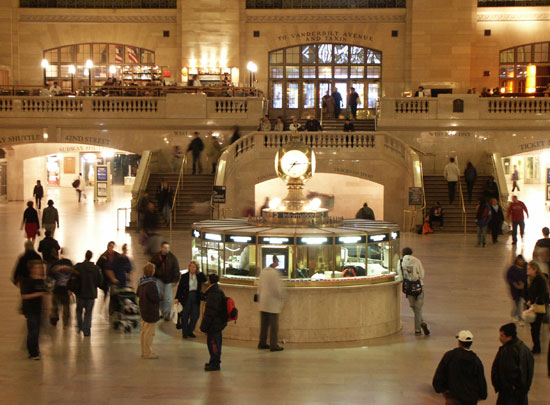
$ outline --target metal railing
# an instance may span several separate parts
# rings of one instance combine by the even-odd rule
[[[73,8],[106,9],[177,9],[177,0],[121,0],[117,1],[95,0],[80,1],[74,0],[20,0],[19,4],[21,8]]]
[[[177,218],[177,210],[176,208],[177,204],[177,200],[179,193],[179,191],[182,186],[183,182],[183,178],[187,162],[187,153],[185,153],[181,162],[181,166],[179,172],[179,174],[170,211],[169,231],[170,237],[170,242],[172,245],[172,236],[173,226]]]
[[[467,232],[467,216],[465,204],[463,191],[461,179],[459,173],[458,184],[459,194],[461,203],[462,217],[462,223],[464,230],[464,234],[468,233]],[[455,157],[455,164],[460,168],[459,164],[458,157]]]
[[[513,7],[524,6],[522,7],[529,6],[550,6],[550,0],[478,0],[478,7]]]
[[[337,1],[325,0],[246,0],[246,8],[249,9],[354,9],[363,8],[367,9],[372,8],[376,9],[381,8],[406,8],[406,0],[341,0]]]

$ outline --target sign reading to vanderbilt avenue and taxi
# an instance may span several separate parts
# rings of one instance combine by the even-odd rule
[[[374,39],[372,35],[349,32],[323,30],[321,31],[307,31],[282,35],[277,36],[279,41],[295,40],[299,39],[307,43],[326,42],[351,42],[359,40],[372,42]]]

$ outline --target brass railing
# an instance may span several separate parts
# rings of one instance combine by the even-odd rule
[[[467,216],[465,204],[463,190],[460,174],[459,172],[458,181],[458,186],[460,199],[461,203],[462,217],[462,223],[465,235],[467,232]],[[459,164],[458,157],[455,157],[455,164],[460,168]]]
[[[169,231],[170,235],[170,242],[172,245],[172,236],[173,226],[177,216],[177,210],[176,208],[177,204],[177,200],[180,188],[182,187],[184,173],[187,162],[187,153],[186,151],[181,162],[181,167],[180,167],[178,179],[175,190],[170,211]]]

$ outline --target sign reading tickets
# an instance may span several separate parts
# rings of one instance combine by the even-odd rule
[[[224,186],[213,186],[213,192],[212,199],[213,203],[222,204],[226,203],[226,187]]]
[[[409,187],[409,205],[418,206],[422,206],[423,204],[423,195],[422,188],[420,187]]]

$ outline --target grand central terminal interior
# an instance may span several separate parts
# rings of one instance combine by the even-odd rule
[[[431,385],[441,356],[456,347],[458,331],[471,330],[474,350],[484,366],[488,403],[495,403],[498,395],[491,384],[491,366],[500,347],[499,327],[515,321],[519,338],[532,350],[532,325],[511,316],[513,303],[506,273],[518,255],[541,264],[541,270],[548,275],[548,267],[535,247],[550,219],[550,0],[230,0],[0,0],[0,222],[3,232],[0,262],[5,270],[0,286],[4,305],[0,325],[0,355],[6,365],[0,373],[6,404],[54,403],[317,404],[434,404],[446,401]],[[194,260],[202,273],[219,275],[219,287],[234,300],[240,316],[223,330],[222,370],[208,374],[202,369],[208,354],[206,334],[198,330],[205,310],[202,305],[194,339],[184,339],[176,327],[177,305],[168,321],[157,322],[153,344],[158,360],[140,358],[140,326],[114,327],[111,295],[98,291],[90,337],[76,331],[75,302],[70,302],[70,326],[52,325],[44,314],[40,331],[40,361],[27,360],[27,323],[21,311],[21,292],[10,280],[25,244],[27,230],[23,215],[29,201],[35,203],[37,181],[44,189],[39,218],[50,199],[60,214],[55,236],[64,257],[80,263],[89,249],[97,262],[112,240],[119,252],[126,243],[133,270],[128,276],[129,289],[136,292],[146,263],[158,256],[161,241],[168,242],[184,275]],[[278,321],[278,353],[257,349],[261,328],[258,289],[262,272],[274,262],[284,293],[284,305]],[[419,333],[408,298],[403,294],[402,257],[407,246],[424,266],[422,318],[430,330]],[[534,353],[533,379],[529,393],[529,404],[550,403],[548,305],[540,333],[542,353]],[[505,219],[497,242],[478,240],[478,202],[490,198],[502,208]],[[514,195],[526,205],[525,231],[515,244],[507,211]],[[451,157],[460,174],[452,203],[446,173]],[[155,212],[151,235],[144,230],[145,200]],[[469,162],[476,168],[476,181],[469,186],[464,173]],[[167,207],[159,192],[162,183],[172,189]],[[432,220],[436,203],[442,208],[445,222]],[[43,312],[51,310],[52,297],[44,296]],[[374,218],[361,216],[366,203]],[[41,228],[34,247],[45,237]]]

